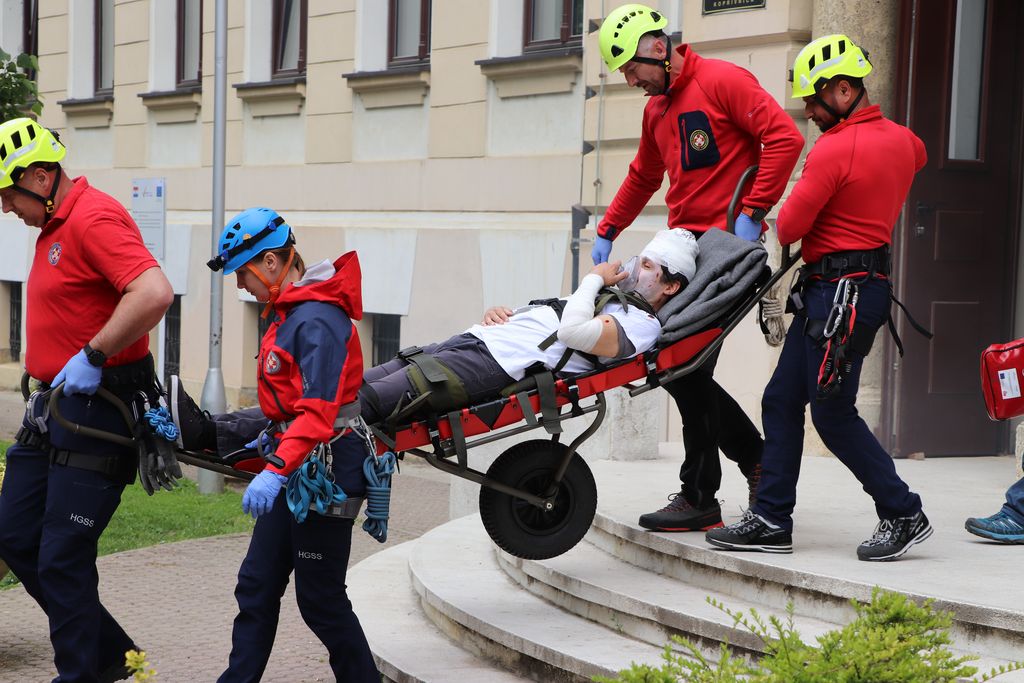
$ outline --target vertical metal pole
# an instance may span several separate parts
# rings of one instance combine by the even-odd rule
[[[215,23],[214,115],[212,213],[211,219],[213,254],[219,250],[218,239],[223,227],[224,218],[226,123],[226,110],[227,0],[216,0]],[[214,271],[211,275],[209,363],[200,403],[201,407],[213,414],[226,413],[226,399],[223,375],[221,370],[222,348],[223,275]],[[201,494],[221,493],[224,488],[224,475],[200,468],[198,478],[198,487]]]

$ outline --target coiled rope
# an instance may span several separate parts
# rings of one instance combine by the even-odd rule
[[[331,505],[343,502],[348,497],[340,486],[335,483],[329,464],[322,458],[326,449],[321,443],[301,466],[289,476],[286,487],[286,501],[290,510],[298,523],[304,522],[311,508],[323,516]]]
[[[369,455],[364,462],[364,476],[367,482],[366,495],[367,503],[365,512],[366,518],[362,526],[363,530],[380,543],[384,543],[387,538],[387,525],[389,514],[391,487],[391,477],[397,467],[397,458],[393,452],[388,451],[377,457]]]
[[[161,406],[155,409],[151,408],[145,412],[143,417],[154,433],[158,434],[168,441],[173,441],[177,439],[179,434],[178,428],[174,423],[166,407]]]
[[[781,283],[777,283],[761,298],[759,313],[761,326],[765,333],[765,341],[771,346],[776,347],[781,345],[785,339],[786,329],[784,318],[784,301],[780,295]]]

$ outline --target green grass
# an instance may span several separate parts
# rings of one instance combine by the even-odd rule
[[[165,543],[232,533],[247,532],[252,529],[253,521],[241,511],[241,493],[231,490],[215,495],[199,495],[195,482],[183,478],[174,492],[160,491],[149,497],[137,483],[125,489],[120,506],[100,539],[99,548],[100,555]],[[18,583],[9,573],[0,583],[0,590]],[[0,471],[4,464],[3,454],[9,444],[0,441]]]

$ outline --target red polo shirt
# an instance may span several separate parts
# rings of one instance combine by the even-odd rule
[[[114,198],[89,185],[85,177],[78,177],[54,214],[42,229],[35,246],[35,253],[27,285],[25,366],[31,376],[49,382],[56,376],[70,358],[86,345],[109,320],[127,285],[146,270],[159,265],[144,245],[138,228],[124,207]],[[148,334],[144,335],[107,361],[108,366],[119,365],[139,360],[148,353]]]
[[[891,234],[915,175],[926,164],[927,156],[923,142],[910,130],[885,118],[876,104],[857,111],[848,119],[825,132],[807,155],[802,175],[780,211],[776,225],[780,242],[785,245],[801,240],[802,258],[808,263],[815,263],[828,253],[851,250],[867,250],[891,243]]]
[[[805,142],[794,122],[749,72],[727,61],[702,58],[683,44],[676,51],[684,57],[683,66],[666,95],[651,97],[645,107],[639,148],[626,176],[597,229],[600,236],[612,239],[634,221],[668,173],[670,186],[666,194],[669,227],[683,227],[699,233],[711,227],[725,228],[727,207],[743,170],[752,165],[760,165],[755,181],[741,196],[741,205],[769,209],[780,199]]]

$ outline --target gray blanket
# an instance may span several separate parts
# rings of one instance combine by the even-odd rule
[[[694,277],[686,288],[674,297],[659,311],[658,316],[662,323],[661,344],[673,342],[704,329],[716,321],[749,290],[762,272],[767,259],[767,252],[759,242],[751,242],[721,230],[709,229],[698,240],[699,250]]]

